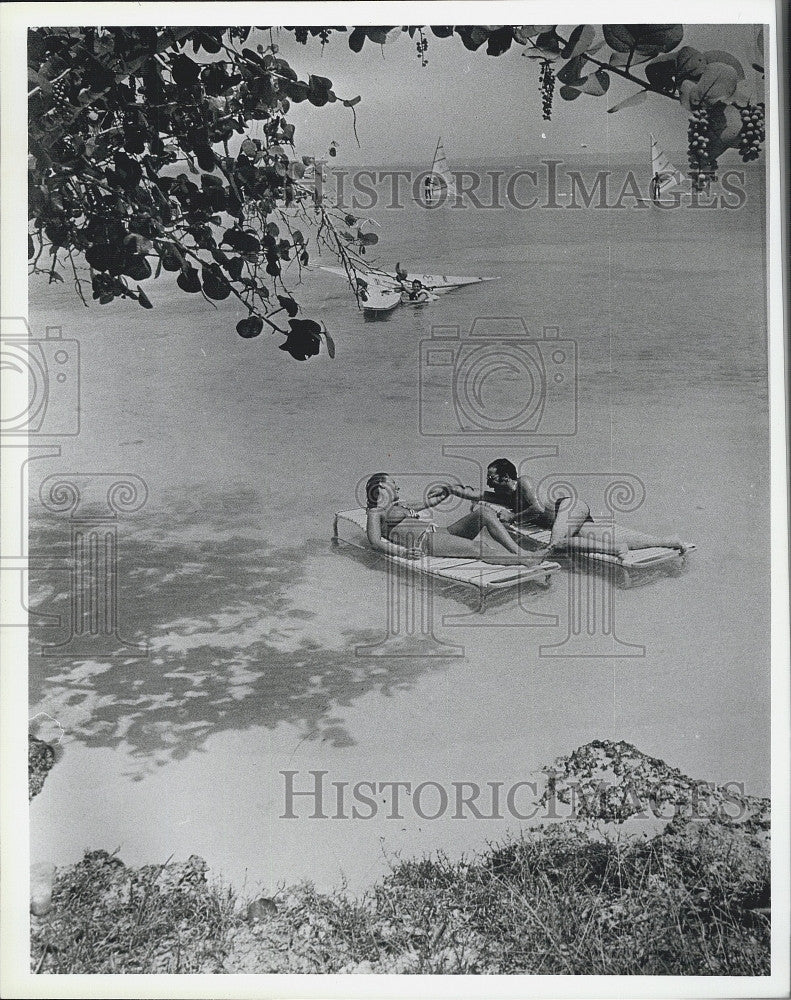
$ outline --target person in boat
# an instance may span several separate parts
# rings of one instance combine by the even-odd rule
[[[431,206],[433,203],[433,187],[432,176],[425,177],[424,186],[424,194],[426,205]]]
[[[550,531],[550,542],[541,552],[544,557],[558,552],[601,553],[624,557],[629,550],[656,547],[676,549],[683,553],[688,547],[677,537],[658,538],[631,530],[625,532],[612,525],[599,525],[594,522],[588,503],[580,498],[562,497],[549,505],[542,504],[530,480],[526,477],[518,475],[515,465],[508,459],[498,458],[487,467],[487,489],[482,493],[470,487],[449,485],[434,488],[429,494],[430,499],[443,495],[444,491],[479,505],[489,505],[503,525],[511,525],[515,528],[539,527]]]
[[[409,287],[402,284],[402,301],[416,303],[431,301],[433,297],[430,292],[426,289],[418,279],[414,279]]]
[[[478,559],[490,564],[536,566],[544,557],[520,548],[490,505],[482,503],[473,504],[469,513],[447,527],[439,527],[429,518],[421,517],[421,513],[441,503],[449,494],[449,489],[442,487],[424,503],[417,504],[401,502],[398,484],[389,473],[376,473],[366,482],[367,538],[374,548],[387,554],[417,559],[424,555],[449,558]]]

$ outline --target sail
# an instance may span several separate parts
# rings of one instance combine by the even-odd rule
[[[653,136],[651,136],[652,179],[651,186],[651,193],[654,200],[659,200],[662,194],[680,185],[683,181],[683,174],[676,168],[657,144]]]
[[[444,187],[447,191],[447,196],[456,195],[456,189],[452,175],[448,165],[441,137],[438,141],[433,160],[430,178],[427,179],[427,195],[430,194],[432,201]]]

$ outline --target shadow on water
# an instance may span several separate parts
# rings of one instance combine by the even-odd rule
[[[42,656],[41,644],[61,642],[68,627],[31,628],[29,696],[32,710],[57,718],[71,738],[88,746],[124,748],[140,760],[139,778],[153,765],[184,758],[201,749],[212,734],[260,726],[274,728],[285,722],[300,728],[304,737],[346,747],[356,742],[339,711],[370,691],[385,696],[410,687],[418,675],[433,667],[424,658],[365,658],[355,655],[355,646],[381,639],[378,631],[337,626],[330,647],[306,633],[317,612],[299,605],[290,594],[308,575],[308,562],[330,554],[330,540],[311,540],[297,547],[275,547],[257,530],[256,499],[240,494],[183,501],[165,523],[161,515],[141,516],[119,533],[118,601],[120,634],[125,641],[148,642],[147,657],[123,655]],[[36,612],[61,615],[61,622],[69,623],[69,531],[67,521],[31,512],[30,555],[45,556],[60,568],[31,571],[30,597]],[[321,637],[323,627],[319,621],[313,631]]]

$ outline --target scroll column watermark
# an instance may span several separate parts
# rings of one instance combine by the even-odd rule
[[[140,476],[125,474],[74,474],[50,475],[42,484],[39,493],[42,504],[50,512],[69,515],[70,533],[70,554],[69,565],[71,577],[69,634],[62,642],[43,645],[41,651],[43,656],[147,656],[147,645],[122,638],[119,627],[118,572],[118,515],[130,514],[142,508],[147,498],[147,488]]]
[[[357,645],[355,649],[356,656],[397,657],[424,657],[443,658],[464,656],[464,647],[444,640],[435,634],[435,582],[432,576],[421,571],[421,560],[387,559],[384,566],[386,579],[385,634],[381,641]],[[442,483],[435,473],[404,472],[393,477],[413,501],[426,502],[433,487]],[[363,479],[357,486],[356,494],[362,507],[367,503],[365,484]]]
[[[595,556],[592,547],[586,552],[584,539],[572,539],[572,546],[566,555],[572,571],[567,573],[568,585],[568,618],[566,636],[561,643],[540,645],[539,652],[540,657],[607,658],[645,657],[645,647],[619,638],[616,634],[616,606],[617,578],[624,570],[615,556],[604,555],[603,548],[615,549],[617,539],[615,514],[631,512],[639,508],[645,500],[645,490],[640,478],[627,473],[613,474],[584,473],[571,476],[548,476],[538,484],[538,493],[552,502],[565,498],[575,504],[585,501],[595,512],[592,523],[597,535]],[[587,560],[587,566],[573,565]]]

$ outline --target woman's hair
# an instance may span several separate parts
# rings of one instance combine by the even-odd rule
[[[509,460],[504,458],[500,458],[490,462],[488,468],[494,468],[499,476],[506,476],[511,479],[516,480],[518,477],[516,466]]]
[[[370,477],[366,484],[365,490],[366,494],[366,505],[367,509],[371,509],[377,506],[378,502],[379,487],[390,478],[389,474],[380,472]]]

